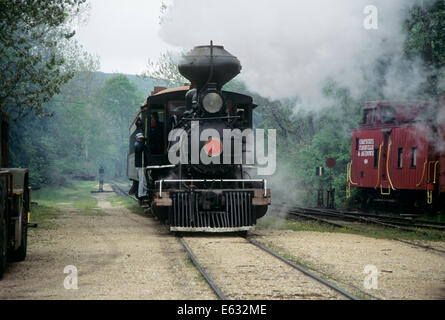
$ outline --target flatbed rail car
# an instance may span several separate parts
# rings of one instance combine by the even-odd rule
[[[29,173],[28,169],[16,168],[0,168],[0,280],[3,275],[8,261],[21,261],[26,258],[27,250],[27,237],[28,225],[30,217],[31,189],[29,186]],[[8,150],[7,130],[8,124],[6,121],[2,121],[0,158],[2,166],[7,166]]]
[[[395,201],[408,208],[421,207],[432,209],[445,208],[445,94],[439,98],[439,103],[382,101],[367,103],[363,109],[363,119],[360,127],[352,130],[352,139],[351,160],[347,168],[347,195],[351,187],[359,189],[359,195],[363,208],[367,208],[373,201]]]
[[[167,156],[175,144],[167,139],[174,129],[183,129],[189,139],[191,135],[191,123],[199,123],[199,134],[208,128],[219,132],[219,138],[212,137],[207,141],[199,141],[199,150],[205,150],[209,158],[224,155],[222,136],[223,129],[236,129],[243,130],[252,128],[252,113],[256,106],[252,101],[252,97],[238,93],[220,90],[222,86],[240,72],[239,61],[220,46],[207,46],[195,47],[179,67],[184,76],[191,81],[192,85],[169,89],[156,87],[139,111],[130,127],[129,152],[127,162],[127,177],[134,182],[132,189],[135,193],[139,179],[134,165],[135,155],[134,145],[136,134],[143,133],[146,138],[146,150],[143,158],[147,184],[148,196],[144,201],[160,219],[167,221],[171,231],[214,232],[250,231],[255,226],[257,219],[265,215],[271,199],[266,179],[253,177],[244,163],[218,164],[213,163],[205,164],[201,160],[194,164],[190,161],[172,164]],[[152,122],[154,116],[161,127],[162,136],[152,134]],[[188,157],[192,157],[190,144],[188,150]],[[243,139],[243,153],[247,150]],[[215,99],[207,105],[208,99]]]

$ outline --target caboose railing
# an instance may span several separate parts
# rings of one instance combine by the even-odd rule
[[[419,182],[419,183],[416,184],[416,187],[419,187],[422,183],[424,179],[426,169],[427,161],[426,159],[424,163],[424,164],[421,178]]]
[[[378,161],[377,164],[377,182],[375,188],[376,190],[379,185],[380,181],[380,169],[381,157],[381,153],[383,145],[383,142],[382,142],[379,147]]]
[[[390,153],[392,142],[390,139],[389,141],[387,153],[386,169],[387,173],[388,180],[390,184],[392,190],[396,190],[393,185],[390,175],[389,166]]]

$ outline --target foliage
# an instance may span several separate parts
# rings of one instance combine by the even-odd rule
[[[52,96],[60,92],[61,85],[67,82],[73,75],[73,64],[67,63],[69,59],[77,59],[78,55],[68,57],[65,52],[76,52],[72,39],[75,33],[72,28],[71,24],[76,16],[80,11],[85,0],[49,0],[45,1],[23,0],[0,0],[0,70],[0,105],[2,116],[17,118],[28,114],[32,109],[41,116],[45,115],[43,104],[50,100]]]
[[[11,165],[30,168],[32,184],[36,185],[45,184],[60,185],[67,184],[64,176],[76,173],[95,174],[99,165],[104,164],[107,177],[120,177],[125,175],[128,128],[139,107],[149,91],[148,86],[142,94],[134,83],[145,81],[150,82],[149,88],[158,83],[174,86],[188,82],[178,73],[176,54],[169,51],[161,55],[157,62],[149,62],[146,72],[139,79],[130,81],[125,75],[111,76],[93,72],[98,69],[97,58],[78,53],[82,50],[73,43],[69,17],[76,15],[85,0],[38,1],[24,0],[0,1],[2,5],[0,39],[0,104],[6,110],[16,110],[16,115],[23,115],[34,109],[36,114],[29,115],[25,122],[11,123]],[[300,99],[272,100],[255,93],[249,92],[243,83],[235,79],[224,86],[224,90],[234,91],[251,95],[259,106],[254,113],[254,126],[261,128],[277,130],[277,175],[271,179],[271,188],[286,188],[285,192],[274,192],[274,200],[279,193],[287,195],[287,200],[305,205],[314,204],[316,190],[321,186],[327,187],[329,172],[321,178],[315,176],[315,167],[324,165],[326,158],[333,157],[338,161],[332,172],[332,184],[336,191],[336,202],[338,206],[348,205],[345,197],[346,165],[350,158],[351,146],[351,135],[349,129],[358,126],[362,107],[367,100],[384,98],[378,85],[371,84],[360,98],[352,98],[347,88],[341,87],[333,80],[327,79],[321,90],[331,106],[325,108],[303,108]],[[435,91],[440,77],[445,66],[445,5],[443,1],[435,0],[428,6],[415,6],[410,8],[404,25],[407,37],[403,54],[409,59],[422,59],[427,64],[431,91]],[[390,62],[383,57],[375,72],[383,77]],[[67,84],[61,85],[73,76],[72,70],[81,70]],[[55,114],[52,119],[37,117],[45,114]],[[147,77],[152,77],[164,80],[154,80]]]
[[[166,52],[161,54],[161,55],[156,63],[152,61],[148,60],[147,70],[141,74],[141,77],[146,78],[150,77],[159,79],[163,80],[170,86],[175,86],[182,85],[188,82],[179,72],[177,67],[178,63],[178,55],[177,55],[171,51]]]
[[[11,150],[11,165],[19,167],[29,167],[32,186],[47,185],[66,185],[68,176],[76,174],[89,174],[95,175],[100,165],[104,165],[107,177],[121,176],[125,174],[127,147],[128,149],[128,128],[138,108],[144,97],[126,76],[120,75],[109,78],[101,88],[97,79],[101,74],[87,72],[77,74],[75,78],[65,85],[60,94],[54,97],[50,102],[45,104],[45,109],[55,114],[52,118],[42,118],[36,115],[29,115],[25,121],[19,121],[11,124],[10,146]]]
[[[126,155],[128,151],[128,139],[129,127],[139,108],[145,99],[145,95],[138,92],[135,84],[131,83],[127,77],[123,75],[119,75],[107,80],[103,88],[99,91],[98,98],[98,103],[97,107],[101,110],[102,118],[107,125],[106,129],[108,141],[113,140],[113,149],[114,155],[113,160],[114,168],[118,176],[125,176],[126,164]]]
[[[404,26],[407,33],[407,38],[405,44],[405,54],[409,57],[413,57],[420,56],[425,63],[427,71],[430,75],[427,81],[429,86],[425,89],[431,94],[438,94],[438,87],[439,77],[443,76],[442,72],[445,65],[445,2],[441,0],[434,0],[430,5],[418,4],[412,7],[405,22]]]

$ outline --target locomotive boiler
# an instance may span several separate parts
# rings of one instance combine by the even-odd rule
[[[135,152],[134,148],[135,136],[142,132],[146,138],[143,160],[145,169],[147,198],[142,201],[155,215],[169,224],[171,231],[219,232],[247,231],[252,229],[256,223],[257,219],[265,215],[271,198],[266,179],[254,177],[250,151],[252,142],[248,135],[252,128],[252,114],[256,106],[250,96],[223,90],[223,86],[241,72],[240,61],[221,46],[214,46],[211,42],[210,46],[198,46],[185,55],[178,66],[179,72],[192,84],[170,89],[156,87],[139,111],[130,128],[130,146],[127,163],[127,174],[135,189],[139,181],[134,164]],[[154,122],[158,127],[155,134]]]
[[[352,139],[351,160],[347,168],[347,195],[350,195],[350,187],[359,189],[359,198],[364,210],[374,201],[393,201],[406,208],[424,208],[436,210],[445,207],[445,96],[441,95],[438,103],[381,101],[368,103],[363,107],[363,118],[360,127],[352,130]]]

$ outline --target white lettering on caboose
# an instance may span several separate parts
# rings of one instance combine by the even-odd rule
[[[373,157],[374,155],[374,139],[361,139],[359,140],[358,157]]]

